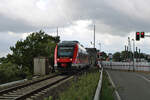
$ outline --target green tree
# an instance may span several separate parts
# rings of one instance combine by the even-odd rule
[[[116,61],[122,61],[121,57],[121,53],[119,52],[117,52],[113,54],[113,60]]]
[[[0,66],[0,84],[8,82],[17,80],[25,78],[26,76],[30,74],[31,73],[27,73],[29,72],[28,69],[24,69],[24,70],[19,69],[18,65],[14,64],[13,64],[10,62],[6,63],[2,63]]]
[[[21,40],[17,41],[18,42],[14,45],[16,46],[10,47],[10,48],[12,52],[12,54],[8,54],[7,57],[11,62],[20,66],[22,66],[22,68],[28,67],[31,72],[33,72],[33,61],[34,57],[36,57],[43,56],[48,58],[49,60],[50,58],[51,63],[49,64],[53,65],[54,50],[56,45],[60,40],[59,41],[59,37],[53,37],[47,34],[45,34],[45,32],[40,30],[39,32],[35,32],[31,34],[27,37],[26,38],[25,40]]]
[[[126,51],[122,51],[121,54],[121,60],[124,61],[128,61],[130,58],[132,61],[132,56],[133,56],[132,52]]]
[[[106,60],[108,56],[107,53],[103,52],[101,52],[102,59],[105,60]]]
[[[0,59],[0,63],[2,63],[6,62],[6,58],[5,57],[1,57]]]
[[[134,57],[137,58],[139,57],[139,53],[135,51],[134,53]]]
[[[128,52],[126,51],[122,51],[121,54],[121,59],[124,60],[128,57]]]

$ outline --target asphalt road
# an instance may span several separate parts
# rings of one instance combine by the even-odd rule
[[[150,74],[140,73],[135,72],[119,71],[111,70],[107,70],[110,75],[111,78],[114,83],[121,98],[121,100],[150,100]]]

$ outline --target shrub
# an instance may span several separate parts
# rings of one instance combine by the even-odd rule
[[[28,69],[22,69],[18,68],[18,66],[9,62],[8,63],[4,63],[0,65],[0,84],[2,84],[8,82],[14,81],[26,78],[28,75],[32,75],[30,74]]]

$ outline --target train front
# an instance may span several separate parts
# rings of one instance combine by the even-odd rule
[[[76,58],[77,54],[77,43],[75,42],[64,42],[60,43],[56,46],[55,51],[55,69],[59,70],[60,71],[68,71],[73,69],[72,66],[72,65],[74,62]]]

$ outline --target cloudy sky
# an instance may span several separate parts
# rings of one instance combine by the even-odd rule
[[[113,53],[117,51],[122,51],[127,43],[128,37],[135,38],[135,31],[143,31],[149,34],[150,30],[150,6],[149,8],[150,0],[1,0],[0,3],[0,57],[7,55],[7,53],[10,53],[9,47],[14,45],[17,40],[24,39],[31,33],[43,29],[47,33],[51,35],[56,36],[56,28],[59,27],[59,34],[62,40],[77,40],[81,42],[85,47],[93,47],[90,43],[93,39],[93,25],[96,24],[96,47],[99,48],[98,42],[102,44],[102,50],[107,52],[107,53],[111,52]],[[150,38],[147,37],[136,43],[136,47],[137,45],[143,51],[141,52],[150,53]]]

